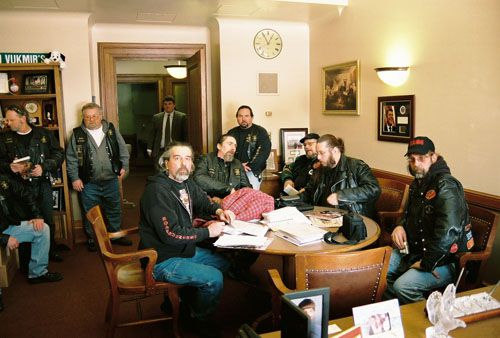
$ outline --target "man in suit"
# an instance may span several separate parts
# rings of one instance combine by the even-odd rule
[[[397,131],[396,128],[396,124],[394,110],[394,106],[385,106],[385,121],[383,131],[385,132],[394,133]]]
[[[161,171],[158,161],[160,156],[164,151],[168,144],[173,141],[186,142],[187,140],[187,114],[175,110],[175,100],[173,96],[166,96],[163,102],[163,111],[153,116],[152,121],[153,129],[148,142],[147,151],[149,156],[155,159],[154,166],[157,172]]]

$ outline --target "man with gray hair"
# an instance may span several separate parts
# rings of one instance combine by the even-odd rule
[[[115,232],[120,231],[122,218],[121,201],[118,178],[123,178],[129,167],[129,154],[124,139],[112,123],[105,121],[102,116],[102,110],[100,106],[94,103],[87,103],[82,108],[83,123],[80,127],[74,128],[66,154],[68,175],[74,190],[80,193],[82,207],[85,215],[93,206],[100,205],[109,222],[109,232]],[[93,232],[90,224],[85,218],[85,231],[88,237],[87,243],[89,251],[96,251],[96,246],[93,237]],[[125,237],[112,240],[113,244],[128,246],[132,245],[131,241]]]

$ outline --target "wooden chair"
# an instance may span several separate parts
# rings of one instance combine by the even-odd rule
[[[459,263],[458,272],[465,266],[464,274],[461,279],[458,287],[459,291],[463,291],[473,289],[479,287],[486,265],[486,263],[491,254],[495,239],[497,226],[499,222],[500,216],[497,214],[487,209],[473,205],[469,205],[469,211],[471,219],[472,231],[475,244],[471,252],[457,254],[459,257]]]
[[[392,245],[391,234],[388,230],[389,226],[395,225],[399,218],[403,216],[405,206],[409,197],[409,185],[405,183],[395,180],[383,178],[377,178],[381,189],[381,194],[376,204],[377,218],[376,220],[380,226],[381,230],[381,235],[379,241],[379,246]]]
[[[108,233],[102,217],[100,207],[96,206],[87,213],[87,218],[92,224],[109,282],[110,292],[105,319],[107,325],[106,332],[106,338],[112,338],[116,327],[121,327],[146,324],[160,321],[173,320],[173,330],[175,337],[180,337],[178,322],[179,312],[179,301],[178,290],[180,286],[170,283],[155,281],[152,275],[153,268],[157,260],[157,252],[151,249],[141,250],[128,253],[114,253],[110,239],[121,237],[127,234],[137,232],[138,228],[129,229],[113,233]],[[147,319],[142,317],[141,300],[161,293],[169,297],[172,307],[172,316],[165,316]],[[118,322],[120,303],[135,300],[138,316],[138,320],[130,322]],[[148,263],[145,269],[141,268],[139,258],[149,258]]]
[[[298,254],[295,258],[296,280],[296,290],[288,289],[283,282],[277,270],[273,269],[267,270],[271,281],[272,302],[274,322],[276,326],[281,311],[280,302],[281,295],[291,292],[323,287],[330,287],[330,318],[338,318],[352,315],[352,307],[373,303],[380,301],[387,284],[386,279],[392,247],[384,247],[361,251],[342,253],[330,253]]]

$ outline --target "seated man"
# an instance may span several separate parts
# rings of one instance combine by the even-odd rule
[[[48,264],[50,243],[50,234],[48,225],[44,223],[41,213],[36,203],[36,197],[28,186],[23,185],[22,183],[11,177],[6,175],[0,175],[0,245],[7,247],[11,250],[18,248],[20,243],[27,242],[31,242],[31,258],[29,265],[28,282],[34,284],[48,282],[55,282],[63,279],[62,274],[48,272],[47,268]],[[0,294],[0,304],[1,302],[1,292]]]
[[[250,183],[243,167],[240,161],[234,157],[237,145],[235,137],[225,134],[219,138],[217,145],[217,151],[204,155],[200,156],[195,166],[194,179],[197,184],[209,195],[217,202],[220,203],[222,198],[244,187],[253,187]]]
[[[327,133],[319,138],[317,144],[317,156],[322,166],[316,170],[313,176],[302,194],[302,199],[307,203],[317,206],[327,206],[348,205],[355,211],[366,216],[373,218],[375,211],[375,204],[380,194],[380,188],[377,180],[372,173],[370,168],[366,163],[361,160],[349,157],[344,154],[345,149],[343,140]]]
[[[293,163],[285,165],[281,174],[281,178],[284,188],[290,186],[301,192],[302,192],[312,175],[315,166],[319,167],[317,156],[316,146],[319,135],[315,133],[309,133],[299,141],[304,145],[305,154],[297,157]]]
[[[456,261],[455,253],[467,251],[473,247],[474,241],[472,235],[467,203],[461,183],[451,175],[450,169],[444,159],[436,153],[433,142],[428,137],[417,137],[410,141],[406,155],[408,159],[408,167],[411,174],[415,179],[410,186],[410,194],[405,213],[400,225],[396,226],[392,233],[392,239],[397,248],[392,253],[387,278],[387,288],[383,298],[389,299],[397,297],[402,304],[425,300],[424,295],[431,290],[442,287],[454,282],[455,277]]]
[[[192,223],[195,216],[201,214],[216,215],[222,221],[229,222],[235,217],[231,211],[221,209],[219,204],[211,202],[205,192],[189,177],[193,169],[192,157],[194,152],[188,143],[172,142],[162,155],[164,171],[149,178],[141,199],[139,231],[140,235],[139,248],[154,248],[158,254],[158,259],[153,272],[155,279],[189,286],[181,296],[182,300],[187,303],[191,311],[193,326],[201,336],[216,336],[217,332],[210,318],[219,303],[223,285],[223,273],[229,268],[229,262],[222,256],[208,249],[197,247],[195,244],[206,239],[219,236],[223,230],[224,222],[214,222],[205,228],[193,228]]]

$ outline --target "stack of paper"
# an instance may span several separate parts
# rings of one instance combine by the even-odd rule
[[[274,231],[276,231],[294,224],[305,224],[310,225],[311,223],[309,219],[301,212],[295,207],[285,207],[266,213],[262,213],[263,219],[261,222],[267,225]]]
[[[250,236],[244,235],[230,235],[226,234],[219,237],[214,244],[215,247],[229,248],[258,249],[265,249],[271,243],[272,239],[265,237]]]
[[[296,224],[291,224],[286,227],[281,229],[274,234],[279,237],[284,239],[294,244],[300,246],[315,243],[323,240],[323,237],[326,231],[308,224],[302,224],[298,223]]]
[[[225,227],[224,232],[228,232],[232,234],[236,234],[237,232],[246,234],[254,236],[263,237],[267,232],[269,228],[266,225],[247,222],[239,220],[233,220],[229,226]],[[231,228],[237,231],[234,232],[226,228]]]

